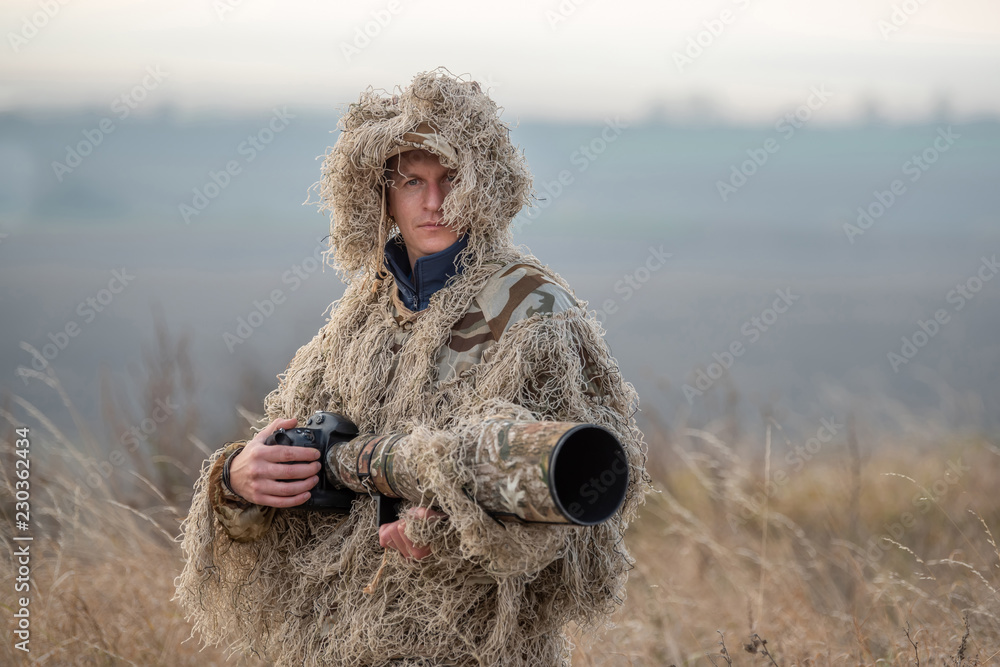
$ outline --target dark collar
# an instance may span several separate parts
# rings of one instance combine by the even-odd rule
[[[444,286],[448,279],[461,272],[463,267],[456,262],[458,254],[467,247],[468,239],[464,234],[460,239],[444,250],[418,259],[411,274],[410,265],[406,248],[401,236],[397,236],[389,240],[385,247],[386,266],[394,276],[400,297],[406,307],[415,312],[426,308],[432,295]]]

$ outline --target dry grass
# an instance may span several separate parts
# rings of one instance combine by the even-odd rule
[[[630,580],[627,604],[615,619],[616,626],[599,638],[579,638],[574,662],[584,665],[820,665],[837,664],[932,665],[984,665],[997,662],[1000,651],[1000,554],[994,537],[1000,520],[1000,448],[982,438],[923,444],[880,442],[877,447],[859,446],[853,432],[830,441],[811,460],[787,465],[785,447],[770,446],[772,456],[745,458],[710,432],[684,428],[672,436],[652,428],[653,469],[660,493],[650,498],[629,540],[637,563]],[[767,486],[764,479],[785,481]]]
[[[174,538],[190,495],[194,472],[205,454],[188,435],[198,419],[192,406],[183,403],[163,419],[148,421],[142,438],[96,437],[76,415],[52,371],[33,375],[59,393],[76,425],[71,438],[23,398],[7,396],[0,410],[3,438],[0,452],[4,473],[0,488],[0,530],[6,547],[0,557],[4,573],[16,570],[12,553],[25,542],[13,542],[14,528],[14,465],[15,428],[28,426],[30,443],[31,567],[30,593],[15,592],[13,576],[5,576],[0,595],[5,639],[0,650],[0,665],[206,665],[226,662],[222,652],[201,651],[196,641],[186,641],[191,630],[172,601],[173,579],[181,568],[180,552]],[[161,327],[157,353],[147,355],[141,390],[130,393],[139,400],[121,400],[104,387],[105,421],[113,435],[124,433],[155,413],[157,406],[170,405],[192,385],[184,340],[172,342]],[[19,596],[30,597],[30,654],[14,648],[13,617]]]
[[[650,498],[628,539],[637,563],[630,579],[627,602],[608,633],[576,637],[575,665],[795,665],[858,664],[983,665],[997,661],[1000,642],[1000,555],[995,539],[1000,523],[1000,449],[985,438],[955,438],[929,443],[860,442],[853,429],[845,429],[805,461],[792,454],[795,443],[772,442],[768,434],[738,437],[730,415],[723,426],[669,431],[654,420],[645,425],[651,450],[650,467],[660,492]],[[13,572],[13,476],[8,474],[14,426],[32,426],[32,527],[31,654],[13,650],[12,632],[16,595],[9,576],[0,591],[5,631],[0,664],[105,665],[200,665],[225,663],[224,651],[198,648],[170,595],[181,563],[175,536],[195,469],[205,453],[190,436],[197,416],[185,405],[107,473],[108,447],[80,423],[72,441],[23,400],[11,396],[0,410],[4,422],[4,484],[0,486],[4,572]],[[150,355],[138,413],[106,391],[107,419],[117,433],[150,412],[157,401],[191,386],[182,344],[163,339],[160,354]],[[53,377],[39,375],[38,379],[61,391]],[[233,658],[229,664],[259,664],[251,659]]]

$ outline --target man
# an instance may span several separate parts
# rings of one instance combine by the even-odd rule
[[[319,190],[323,207],[332,211],[331,241],[333,260],[350,285],[321,332],[298,352],[265,404],[269,425],[247,443],[234,443],[217,452],[203,469],[184,529],[185,569],[178,581],[178,597],[205,640],[264,655],[277,664],[432,665],[558,664],[568,661],[569,646],[562,629],[572,621],[585,625],[601,621],[621,602],[630,561],[621,537],[647,486],[644,447],[634,421],[635,391],[623,381],[601,337],[601,330],[558,276],[512,246],[509,224],[530,198],[530,175],[493,103],[476,85],[437,71],[421,74],[399,96],[385,97],[368,90],[341,117],[341,135],[325,161]],[[525,421],[550,420],[597,423],[612,431],[624,444],[631,478],[623,507],[611,520],[594,527],[502,524],[490,518],[466,491],[475,481],[461,454],[482,436],[483,422],[496,416]],[[322,470],[315,450],[263,445],[267,435],[319,410],[342,413],[366,432],[403,434],[397,446],[415,466],[421,492],[434,503],[404,503],[400,519],[376,528],[374,500],[361,495],[346,516],[288,510],[306,501]]]

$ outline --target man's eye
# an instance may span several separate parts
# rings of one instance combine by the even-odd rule
[[[406,185],[415,185],[419,183],[419,179],[409,179],[411,180],[407,181]]]

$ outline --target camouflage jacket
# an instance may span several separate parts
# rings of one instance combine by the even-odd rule
[[[439,382],[444,382],[468,370],[480,362],[485,354],[513,324],[537,314],[557,314],[579,305],[573,296],[540,267],[520,262],[502,266],[487,282],[463,317],[453,324],[448,344],[439,349],[436,358]],[[258,539],[269,527],[276,509],[252,504],[228,491],[221,482],[223,464],[229,453],[245,442],[232,442],[216,461],[210,473],[209,492],[213,508],[221,524],[232,539],[243,542]],[[395,374],[398,355],[410,335],[413,325],[424,311],[411,311],[402,302],[394,288],[391,315],[399,326],[392,348],[394,355],[390,378]]]

